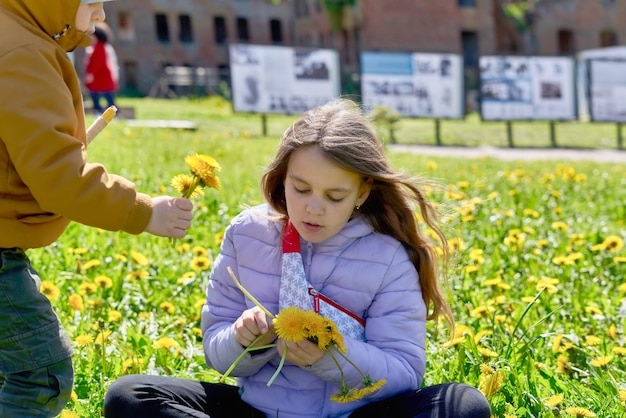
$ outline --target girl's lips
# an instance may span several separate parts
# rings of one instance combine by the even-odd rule
[[[322,226],[315,224],[304,222],[303,221],[303,226],[308,230],[314,232],[316,232],[322,229]]]

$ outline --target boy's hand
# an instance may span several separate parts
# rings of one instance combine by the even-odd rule
[[[152,198],[153,210],[152,216],[145,231],[154,235],[173,238],[181,238],[185,236],[187,230],[191,225],[193,204],[188,199],[177,197],[177,198],[166,196],[161,196]]]

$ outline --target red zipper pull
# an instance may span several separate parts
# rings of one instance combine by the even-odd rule
[[[320,312],[320,301],[319,292],[317,292],[314,288],[310,287],[308,289],[310,295],[313,296],[313,311],[319,314]]]

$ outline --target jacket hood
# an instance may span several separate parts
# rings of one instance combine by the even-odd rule
[[[66,51],[70,51],[79,46],[87,46],[91,44],[90,37],[86,34],[78,31],[74,28],[77,11],[81,1],[77,0],[0,0],[0,6],[16,16],[34,31],[43,31]]]

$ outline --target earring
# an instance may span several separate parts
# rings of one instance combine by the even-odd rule
[[[361,206],[360,204],[357,204],[355,208],[357,210],[359,210]]]

